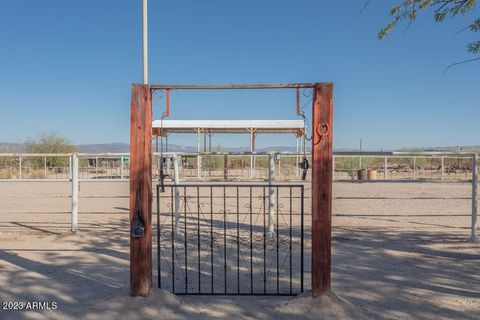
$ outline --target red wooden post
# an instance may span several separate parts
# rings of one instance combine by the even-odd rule
[[[332,208],[332,184],[333,180],[332,169],[332,134],[333,112],[333,83],[317,83],[314,87],[313,99],[312,132],[312,232],[312,295],[315,297],[329,292],[331,287],[331,230]]]
[[[152,217],[152,112],[150,86],[146,85],[133,84],[132,88],[131,107],[130,152],[130,267],[130,290],[129,292],[131,296],[148,296],[152,281],[152,227],[151,223]],[[144,235],[140,237],[132,237],[132,231],[133,221],[137,216],[138,209],[137,205],[139,206],[144,226]],[[138,205],[137,198],[140,200]]]

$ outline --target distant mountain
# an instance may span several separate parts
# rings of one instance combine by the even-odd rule
[[[93,144],[77,145],[80,152],[85,153],[108,153],[119,152],[117,153],[125,152],[129,152],[129,144],[121,143],[111,143],[107,144]],[[17,152],[15,153],[25,152],[25,144],[21,143],[14,143],[0,142],[0,146],[1,152]]]
[[[78,148],[81,153],[122,153],[129,152],[129,144],[123,143],[110,143],[108,144],[89,144],[77,145]]]
[[[125,143],[108,143],[104,144],[85,144],[77,145],[81,153],[128,153],[130,150],[129,144]],[[410,152],[467,152],[469,153],[480,152],[480,146],[453,146],[449,147],[418,147],[402,148],[395,151]],[[0,152],[17,152],[15,153],[25,152],[25,145],[22,143],[16,143],[0,142]],[[288,152],[295,152],[297,148],[286,146],[271,146],[273,147],[261,148],[257,148],[257,152],[279,151]],[[168,144],[168,151],[175,152],[196,152],[196,147],[192,146],[185,146],[172,144]],[[231,152],[248,152],[250,147],[220,147],[220,150]],[[216,145],[212,150],[217,150]],[[152,149],[155,150],[155,144]]]
[[[25,148],[23,143],[14,143],[0,142],[0,152],[24,152]]]
[[[479,153],[480,151],[480,146],[453,146],[449,147],[415,147],[398,149],[397,151],[406,152],[450,152],[454,153],[458,152],[475,153]]]

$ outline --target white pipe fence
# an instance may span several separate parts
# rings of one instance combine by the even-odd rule
[[[376,182],[392,181],[457,182],[472,182],[472,204],[471,241],[477,241],[478,154],[429,152],[415,153],[387,152],[335,152],[333,160],[334,181],[357,181],[360,176],[359,170],[368,170],[383,173],[383,179]],[[129,181],[129,153],[114,153],[90,154],[86,153],[64,154],[2,153],[0,157],[0,182],[59,181],[72,182],[72,232],[76,232],[78,225],[78,193],[80,181]],[[232,177],[239,182],[242,178],[248,181],[254,180],[267,181],[271,186],[275,181],[288,180],[298,180],[298,170],[297,159],[300,153],[276,152],[272,153],[258,152],[202,152],[192,153],[164,152],[163,156],[174,159],[174,168],[166,168],[167,172],[173,169],[175,185],[179,185],[179,181],[193,178],[188,173],[189,158],[196,160],[197,166],[194,170],[198,180]],[[222,163],[220,170],[209,170],[212,166],[208,161],[214,158],[225,159],[224,155],[233,161],[235,157],[242,159],[238,168],[228,168],[228,164]],[[269,233],[273,233],[273,224],[275,205],[274,187],[269,189]],[[256,158],[255,177],[250,177],[251,164],[246,161],[253,156]],[[154,157],[159,157],[160,153],[154,153]],[[154,161],[155,165],[164,161]],[[410,160],[414,168],[408,166]],[[222,174],[215,175],[216,171]],[[307,153],[307,158],[311,159]]]
[[[477,219],[478,211],[477,207],[478,191],[478,154],[474,154],[472,158],[473,162],[472,188],[472,205],[471,228],[471,237],[468,239],[471,241],[478,241],[477,232]]]
[[[71,206],[72,210],[71,219],[71,231],[76,234],[78,227],[78,195],[79,191],[78,170],[78,157],[75,153],[71,156],[72,162],[72,170],[71,174],[72,178],[72,189]]]

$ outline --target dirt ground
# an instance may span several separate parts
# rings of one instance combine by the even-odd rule
[[[232,319],[386,319],[478,319],[480,315],[480,244],[464,241],[470,235],[471,185],[450,183],[334,183],[333,248],[333,295],[314,300],[307,293],[294,298],[288,297],[178,296],[152,286],[152,295],[146,299],[129,297],[128,182],[82,182],[80,192],[79,233],[70,234],[70,184],[65,182],[0,182],[0,299],[1,303],[0,319]],[[309,290],[310,272],[310,220],[306,218],[305,285]],[[22,302],[24,310],[28,303],[41,302],[44,308],[56,306],[55,310],[39,310],[7,311],[12,305],[7,302]],[[309,208],[309,197],[306,201],[306,212]],[[305,196],[310,197],[308,185]]]

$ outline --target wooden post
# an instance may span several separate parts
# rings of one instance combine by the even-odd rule
[[[132,88],[131,111],[130,146],[130,260],[130,296],[148,296],[152,281],[152,228],[151,224],[152,214],[152,116],[150,87],[147,85],[134,84]],[[140,209],[142,218],[145,226],[143,237],[132,237],[132,221],[136,218],[138,204]],[[137,204],[137,191],[139,189],[139,195],[140,203]]]
[[[313,122],[312,127],[313,136],[312,141],[312,251],[312,295],[315,297],[329,292],[331,287],[331,230],[332,208],[332,185],[333,181],[332,168],[332,135],[333,113],[333,83],[316,83],[314,89],[312,117]]]

